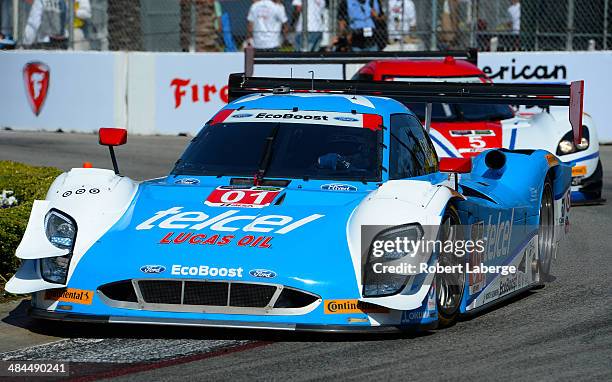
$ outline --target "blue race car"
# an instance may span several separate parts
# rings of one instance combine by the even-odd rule
[[[32,315],[39,318],[99,322],[192,325],[290,330],[345,331],[382,331],[449,326],[460,315],[469,314],[543,283],[568,224],[571,169],[552,154],[541,150],[489,150],[473,158],[438,158],[426,130],[412,112],[394,98],[406,97],[433,102],[484,102],[513,96],[513,102],[571,104],[576,107],[576,95],[563,85],[522,87],[482,84],[399,84],[262,79],[230,76],[230,96],[234,100],[216,114],[193,139],[168,176],[140,183],[120,175],[113,149],[128,139],[124,129],[100,129],[99,142],[110,147],[114,170],[76,168],[57,177],[44,200],[35,201],[24,237],[16,252],[23,264],[6,286],[8,292],[32,295]]]

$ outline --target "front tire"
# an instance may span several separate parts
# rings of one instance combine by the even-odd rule
[[[436,298],[438,313],[438,323],[439,327],[446,327],[452,325],[455,321],[459,313],[460,307],[464,292],[466,279],[464,271],[457,273],[437,273],[435,278],[436,288]],[[452,241],[461,239],[461,234],[460,219],[455,206],[448,205],[442,220],[439,237],[443,244],[447,239]],[[443,250],[439,253],[438,264],[443,266],[464,265],[465,261],[463,257],[459,257],[453,252],[447,252]]]

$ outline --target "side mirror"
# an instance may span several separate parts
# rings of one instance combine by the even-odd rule
[[[127,130],[123,128],[99,128],[99,142],[101,145],[108,146],[115,174],[120,175],[116,158],[114,151],[114,146],[119,146],[125,144],[127,141]]]
[[[127,130],[123,128],[99,128],[99,144],[107,146],[119,146],[127,143]]]
[[[472,168],[472,162],[471,158],[441,158],[439,162],[439,172],[445,172],[454,173],[455,186],[455,190],[458,190],[458,173],[467,173],[471,172]]]

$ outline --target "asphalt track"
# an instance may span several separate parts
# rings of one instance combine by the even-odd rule
[[[72,380],[114,379],[130,381],[239,380],[389,380],[393,379],[428,380],[612,380],[612,204],[573,208],[570,238],[563,246],[553,267],[556,278],[543,289],[526,293],[503,305],[461,322],[450,328],[418,335],[322,335],[257,331],[145,326],[71,325],[60,324],[50,325],[31,320],[25,314],[27,301],[0,305],[0,360],[69,360]],[[66,169],[88,161],[99,167],[110,167],[110,162],[105,149],[96,145],[96,137],[92,135],[0,131],[0,160],[10,159],[33,164],[55,166]],[[120,167],[126,175],[141,179],[166,175],[188,140],[184,137],[130,137],[128,145],[117,149]],[[602,159],[605,175],[605,195],[612,196],[612,162],[612,147],[602,147]]]

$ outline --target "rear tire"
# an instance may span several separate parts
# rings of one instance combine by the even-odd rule
[[[554,253],[555,215],[554,212],[554,196],[551,179],[548,175],[545,180],[542,193],[540,210],[539,215],[538,244],[538,267],[541,274],[545,280],[550,276],[551,264]]]
[[[438,313],[438,327],[446,327],[452,325],[458,316],[465,288],[466,277],[463,271],[458,273],[437,273],[435,278],[436,288],[436,298]],[[439,239],[443,242],[447,240],[456,240],[461,239],[460,219],[455,206],[449,205],[445,211],[440,228]],[[456,256],[454,252],[450,252],[440,251],[437,263],[443,266],[465,264],[465,258]]]

